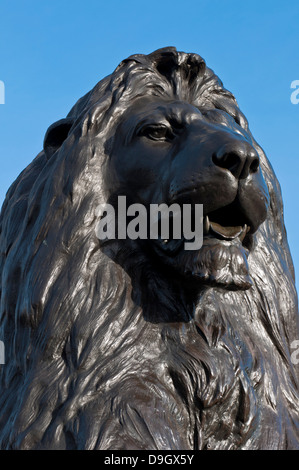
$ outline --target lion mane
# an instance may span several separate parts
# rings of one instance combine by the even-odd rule
[[[298,313],[293,267],[284,226],[280,188],[271,166],[260,146],[254,141],[270,196],[270,205],[267,218],[254,235],[254,247],[247,258],[253,286],[247,290],[228,290],[215,286],[203,286],[195,302],[190,306],[182,291],[168,289],[167,271],[157,271],[137,247],[122,251],[117,242],[103,250],[96,235],[97,206],[109,196],[106,178],[116,126],[125,109],[139,97],[146,95],[183,100],[194,105],[215,107],[231,115],[246,130],[248,125],[233,96],[199,56],[165,48],[148,55],[134,55],[123,61],[111,75],[102,80],[74,106],[66,118],[47,131],[48,153],[44,149],[21,174],[9,189],[1,212],[1,338],[5,344],[6,363],[1,366],[0,423],[0,448],[5,449],[99,449],[103,450],[134,449],[160,450],[241,449],[299,449],[299,398],[298,373],[291,360],[291,343],[299,338]]]

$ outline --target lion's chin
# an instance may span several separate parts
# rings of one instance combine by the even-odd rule
[[[183,249],[179,250],[174,256],[166,256],[160,252],[160,255],[165,263],[171,266],[183,276],[188,281],[194,282],[199,285],[203,285],[217,286],[231,290],[247,290],[252,286],[247,259],[249,252],[242,244],[240,240],[226,241],[213,238],[204,238],[203,244],[200,250],[196,251],[187,251]]]

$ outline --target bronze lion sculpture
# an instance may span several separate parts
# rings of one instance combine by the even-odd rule
[[[6,363],[1,366],[0,421],[0,449],[200,450],[205,449],[299,449],[299,402],[298,369],[291,362],[291,343],[299,338],[297,301],[293,267],[286,236],[279,184],[262,149],[255,141],[235,99],[200,56],[176,51],[171,46],[146,55],[134,55],[123,61],[111,75],[102,80],[74,106],[66,118],[52,125],[45,136],[44,149],[21,174],[8,191],[1,214],[1,338],[5,344]],[[118,195],[125,195],[130,203],[140,202],[146,206],[153,203],[203,204],[203,246],[198,250],[185,250],[181,240],[99,239],[96,234],[97,206],[108,201],[113,204]]]

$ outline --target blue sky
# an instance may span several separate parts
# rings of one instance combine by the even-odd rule
[[[272,1],[268,0],[244,2],[233,0],[159,0],[143,1],[99,0],[0,0],[0,78],[5,84],[5,104],[0,106],[0,155],[1,159],[0,188],[0,203],[4,199],[7,189],[20,172],[40,151],[46,129],[53,122],[65,116],[75,101],[115,68],[122,59],[134,53],[148,53],[160,47],[175,46],[180,50],[197,53],[203,56],[208,64],[221,78],[228,89],[234,93],[242,110],[247,116],[252,132],[269,157],[281,184],[284,201],[287,232],[296,271],[299,277],[298,218],[297,212],[299,184],[299,106],[291,103],[291,82],[299,79],[299,0]]]

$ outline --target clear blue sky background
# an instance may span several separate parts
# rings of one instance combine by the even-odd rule
[[[225,86],[235,94],[241,108],[248,118],[252,132],[271,160],[282,187],[285,209],[285,218],[289,241],[296,270],[299,277],[298,219],[299,169],[299,105],[290,104],[291,82],[299,79],[299,0],[251,0],[247,2],[239,0],[152,0],[145,2],[141,0],[84,0],[0,0],[0,78],[6,85],[6,105],[0,105],[0,202],[2,203],[7,189],[20,172],[40,151],[46,129],[53,122],[65,116],[75,101],[115,68],[121,60],[133,53],[148,53],[158,48],[172,45],[183,51],[199,53],[221,78]]]

